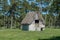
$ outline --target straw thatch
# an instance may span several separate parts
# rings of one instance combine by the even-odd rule
[[[42,21],[44,24],[44,20],[41,13],[39,12],[29,12],[25,15],[27,16],[22,20],[21,24],[30,24],[35,20],[35,16],[37,13],[38,17],[38,20]]]

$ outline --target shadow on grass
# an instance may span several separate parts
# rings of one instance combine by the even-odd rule
[[[60,40],[60,36],[56,37],[54,37],[47,39],[37,39],[40,40]]]

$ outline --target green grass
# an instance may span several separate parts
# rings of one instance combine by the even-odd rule
[[[43,31],[34,31],[36,32],[28,31],[22,31],[18,29],[8,29],[0,30],[0,40],[37,40],[42,39],[40,40],[45,39],[49,39],[53,37],[59,37],[60,35],[60,29],[55,29],[47,28]]]

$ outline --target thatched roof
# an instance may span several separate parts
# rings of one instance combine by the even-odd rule
[[[25,15],[27,16],[22,20],[21,24],[31,24],[35,19],[35,15],[38,14],[38,19],[42,21],[43,21],[44,24],[44,20],[41,14],[39,13],[41,12],[29,12]]]

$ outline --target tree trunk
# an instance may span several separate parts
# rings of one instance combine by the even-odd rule
[[[11,15],[11,30],[13,27],[13,17]]]
[[[15,20],[14,27],[15,29],[16,27],[16,22]]]

